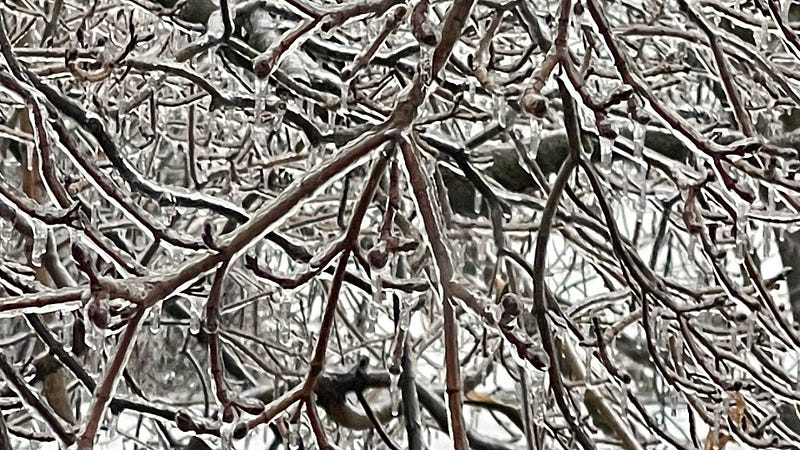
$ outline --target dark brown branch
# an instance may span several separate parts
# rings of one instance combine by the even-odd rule
[[[419,408],[419,402],[416,389],[416,369],[414,359],[408,344],[407,335],[403,342],[403,352],[401,358],[401,366],[402,370],[398,384],[402,394],[404,420],[407,436],[408,450],[421,450],[424,448],[422,439],[421,420]]]

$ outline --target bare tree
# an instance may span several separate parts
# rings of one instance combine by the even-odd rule
[[[800,272],[800,183],[797,179],[800,117],[800,11],[794,3],[771,0],[623,1],[366,0],[358,2],[185,0],[8,1],[0,5],[0,115],[0,450],[41,444],[78,448],[412,448],[499,449],[794,448],[800,440]]]

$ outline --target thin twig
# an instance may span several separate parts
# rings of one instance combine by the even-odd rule
[[[551,189],[540,220],[540,228],[537,236],[533,262],[534,272],[533,284],[534,302],[532,312],[536,321],[543,347],[549,358],[548,370],[550,377],[550,386],[553,391],[555,400],[570,428],[585,450],[594,449],[594,445],[583,429],[575,422],[567,402],[568,394],[565,389],[559,363],[560,357],[554,343],[547,312],[545,277],[547,248],[553,221],[561,196],[576,165],[580,154],[580,145],[577,119],[572,104],[572,99],[563,82],[557,78],[564,106],[565,124],[567,129],[571,152],[563,164]]]
[[[357,399],[364,410],[367,416],[372,423],[379,436],[385,445],[391,450],[399,450],[398,446],[387,433],[380,421],[370,406],[362,391],[356,391],[356,395]]]
[[[144,313],[144,309],[138,309],[128,321],[125,329],[120,338],[113,358],[109,363],[101,382],[93,394],[93,400],[82,432],[78,441],[78,450],[89,450],[93,448],[95,438],[100,422],[104,416],[114,393],[120,375],[127,362],[134,345],[136,338]]]
[[[441,230],[443,226],[427,190],[427,180],[415,151],[407,140],[401,138],[397,141],[401,150],[409,182],[418,206],[435,264],[435,270],[442,309],[444,337],[444,352],[446,388],[450,418],[450,433],[456,450],[468,448],[462,409],[462,384],[458,351],[457,324],[452,304],[453,300],[450,284],[453,279],[454,271],[451,259]]]

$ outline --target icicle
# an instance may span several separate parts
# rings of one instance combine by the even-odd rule
[[[374,333],[376,328],[376,323],[378,319],[378,307],[371,301],[367,300],[365,307],[365,316],[364,329],[366,333]]]
[[[356,28],[355,32],[360,34],[360,46],[365,47],[370,46],[372,31],[372,27],[368,26],[369,25],[365,23],[362,22],[355,24]],[[370,24],[375,21],[369,21]]]
[[[309,171],[315,167],[322,158],[323,153],[324,155],[324,147],[321,145],[310,145],[308,148],[308,154],[306,160],[306,166]]]
[[[622,205],[629,200],[630,186],[631,182],[628,182],[628,178],[626,175],[625,180],[626,181],[622,183],[622,192],[620,198],[619,196],[619,200]]]
[[[273,294],[276,301],[277,299],[279,309],[278,311],[280,319],[284,321],[288,322],[291,317],[292,302],[290,297],[284,296],[282,291],[277,291]]]
[[[281,321],[276,321],[276,330],[278,341],[282,346],[287,346],[291,344],[291,329],[288,323],[284,323]]]
[[[302,339],[295,339],[292,345],[293,353],[296,355],[303,355],[307,353],[304,350],[304,344]],[[299,373],[303,371],[307,362],[303,358],[299,357],[293,358],[294,364],[293,370]],[[308,335],[309,339],[313,342],[317,342],[316,333],[311,330]]]
[[[157,302],[151,309],[149,326],[149,330],[152,334],[156,334],[160,331],[161,325],[161,316],[162,302]]]
[[[427,91],[429,93],[435,91],[436,84],[435,80],[431,80],[432,56],[433,58],[434,47],[421,44],[418,59],[418,69],[422,81],[428,85]],[[427,92],[426,97],[427,98]]]
[[[268,88],[268,80],[256,77],[255,86],[255,90],[254,122],[254,126],[259,127],[263,124],[263,117],[265,110],[266,100]]]
[[[349,85],[347,82],[343,82],[340,86],[340,109],[345,112],[348,108]]]
[[[409,328],[411,316],[411,308],[406,303],[401,301],[401,305],[400,314],[398,320],[398,327],[402,330],[407,331]]]
[[[767,189],[767,212],[770,216],[771,215],[776,212],[775,211],[775,198],[773,189]]]
[[[327,123],[328,129],[329,131],[333,131],[335,129],[336,125],[336,114],[333,110],[328,110],[327,113],[327,119],[328,119]]]
[[[633,143],[634,157],[636,158],[637,162],[641,162],[645,143],[646,130],[646,126],[638,121],[634,120],[633,123],[633,137],[632,135]]]
[[[62,342],[64,350],[71,353],[73,342],[72,335],[72,331],[75,324],[75,320],[67,320],[67,318],[71,318],[72,316],[65,313],[62,317],[62,325],[59,330],[59,334],[60,342]]]
[[[109,409],[106,414],[107,416],[106,428],[107,428],[110,437],[115,436],[118,432],[119,418],[119,414],[115,414]]]
[[[299,422],[298,423],[289,425],[288,436],[287,448],[294,449],[301,448],[301,443],[300,428],[301,426]]]
[[[474,104],[475,100],[476,90],[476,81],[474,78],[470,77],[467,82],[468,82],[468,100],[470,104]]]
[[[389,388],[391,408],[391,417],[399,417],[399,404],[401,403],[399,383],[400,374],[396,374],[390,373],[390,384]]]
[[[653,306],[650,313],[650,321],[652,325],[653,335],[653,340],[656,342],[660,341],[662,328],[660,326],[660,320],[662,313],[661,308],[657,306]]]
[[[32,245],[30,262],[33,267],[41,267],[41,257],[46,251],[48,232],[47,228],[39,222],[34,220],[32,229],[33,233],[32,240]]]
[[[761,28],[754,33],[754,40],[756,44],[759,49],[763,49],[768,46],[769,36],[769,20],[763,20]]]
[[[233,436],[234,424],[225,423],[223,422],[220,427],[220,443],[219,450],[229,450],[233,449]]]
[[[739,267],[743,262],[745,256],[749,250],[748,240],[746,235],[742,234],[737,239],[736,244],[734,250],[734,261],[736,266]]]
[[[278,339],[281,344],[288,347],[292,342],[292,335],[290,323],[292,302],[291,299],[283,295],[282,291],[277,291],[273,298],[277,300],[278,304]]]
[[[529,389],[530,413],[531,421],[537,425],[541,425],[542,421],[540,415],[541,403],[541,399],[536,389],[536,380],[533,376],[529,376],[523,366],[518,366],[522,369],[521,372],[522,376],[525,376]],[[491,371],[496,374],[499,371]]]
[[[173,203],[168,203],[161,206],[161,216],[163,217],[162,221],[167,228],[171,226],[174,219],[177,213],[177,209]]]
[[[696,234],[690,234],[688,239],[687,248],[687,255],[691,260],[692,258],[693,261],[695,252],[697,245],[697,239],[695,235]]]
[[[27,145],[26,146],[26,170],[29,172],[33,171],[34,146],[31,144]]]
[[[366,332],[371,333],[375,331],[375,327],[378,317],[378,309],[383,300],[383,295],[382,280],[381,276],[375,276],[372,281],[372,290],[373,294],[371,300],[365,300],[364,313],[364,329]]]
[[[610,169],[612,164],[612,156],[613,150],[614,140],[604,137],[600,137],[600,163],[601,167],[606,169]]]
[[[749,205],[744,202],[740,202],[737,204],[736,219],[736,232],[738,233],[737,240],[740,241],[746,239],[747,216],[749,208]]]
[[[0,220],[0,255],[5,255],[6,252],[11,249],[11,242],[13,238],[13,225],[8,221],[4,220]]]
[[[773,230],[769,223],[764,222],[762,225],[763,229],[763,241],[762,245],[763,257],[765,259],[769,258],[770,254],[772,237]],[[774,193],[772,189],[767,189],[767,215],[774,215],[775,211],[775,200]]]
[[[766,223],[762,224],[763,232],[763,240],[761,248],[762,248],[762,258],[767,259],[771,256],[772,234],[772,228]]]
[[[315,116],[315,106],[313,101],[307,99],[303,101],[305,108],[306,115],[309,120],[313,120]]]
[[[584,362],[586,371],[585,384],[587,389],[590,388],[593,383],[592,360],[593,356],[591,347],[587,347],[583,350],[585,350],[585,360]]]
[[[678,416],[678,411],[681,405],[681,398],[677,391],[672,389],[668,390],[668,395],[670,410],[670,417],[674,418]]]
[[[90,354],[98,358],[97,360],[99,363],[99,359],[102,354],[103,345],[105,337],[104,331],[95,326],[86,312],[86,308],[84,308],[84,322],[86,325],[86,329],[84,339],[87,347],[93,350]]]
[[[716,406],[714,411],[713,428],[710,432],[712,435],[712,449],[720,449],[719,442],[720,429],[722,421],[723,406],[723,402],[719,402]]]
[[[193,298],[189,300],[190,304],[190,314],[189,329],[191,334],[195,335],[200,332],[201,324],[201,314],[202,302],[198,299]]]
[[[636,213],[636,220],[638,224],[642,224],[647,206],[647,184],[646,169],[643,167],[639,167],[639,178],[640,176],[639,185],[639,202]]]
[[[498,123],[501,128],[505,129],[507,125],[507,103],[505,97],[501,95],[493,95],[494,102],[494,106],[496,117]]]
[[[285,105],[278,105],[273,115],[272,114],[272,119],[269,124],[269,131],[272,132],[272,131],[279,130],[282,124],[285,115],[286,109]]]
[[[372,298],[373,304],[378,306],[382,304],[384,300],[383,279],[391,275],[387,267],[383,267],[381,268],[373,268],[372,289]]]
[[[531,116],[529,120],[530,134],[529,147],[528,151],[531,159],[534,160],[537,158],[539,146],[540,146],[542,128],[540,123],[538,119],[532,116]]]
[[[800,351],[795,350],[796,368],[796,381],[794,387],[796,391],[800,386]]]
[[[207,68],[211,70],[213,70],[217,67],[216,54],[216,46],[212,46],[206,53],[206,58]]]
[[[738,267],[744,260],[744,256],[747,252],[749,246],[747,232],[748,223],[747,220],[747,212],[750,206],[744,203],[740,203],[737,207],[736,216],[736,244],[733,251],[734,261]]]

